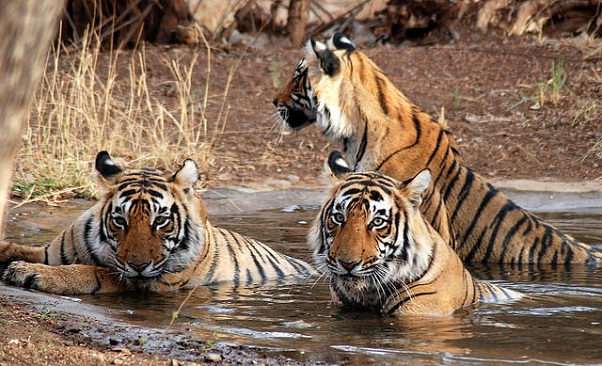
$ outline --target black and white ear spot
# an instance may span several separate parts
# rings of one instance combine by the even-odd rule
[[[347,162],[344,158],[341,152],[337,150],[333,150],[329,155],[327,162],[331,172],[335,175],[346,174],[352,172]]]
[[[122,169],[118,167],[115,163],[111,158],[107,151],[102,151],[97,154],[95,161],[95,168],[102,177],[106,179],[113,177],[122,172]]]
[[[310,39],[312,49],[313,49],[316,54],[323,51],[327,50],[327,45],[321,42],[317,41],[313,40],[315,39]]]
[[[417,207],[422,203],[422,199],[424,192],[428,189],[431,182],[432,177],[431,173],[429,169],[425,169],[420,172],[411,180],[407,184],[406,189],[409,194],[409,201]]]
[[[333,46],[337,49],[341,49],[349,51],[353,51],[356,49],[354,44],[345,36],[341,33],[335,33],[333,36],[332,40]]]
[[[328,158],[324,163],[324,167],[320,179],[323,183],[330,186],[334,186],[339,184],[347,178],[348,174],[352,172],[347,162],[339,150],[334,150],[329,154]]]
[[[338,73],[340,69],[340,61],[338,57],[323,43],[311,39],[311,45],[314,52],[320,63],[320,67],[325,74],[332,77]]]
[[[191,159],[186,159],[183,164],[181,168],[173,174],[173,180],[176,185],[180,186],[185,193],[194,192],[194,187],[196,183],[199,178],[199,170],[197,165],[195,161]]]

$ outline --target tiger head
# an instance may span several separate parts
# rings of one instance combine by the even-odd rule
[[[98,240],[88,239],[97,244],[99,248],[92,248],[101,263],[117,271],[121,278],[127,281],[142,282],[157,278],[164,274],[182,271],[199,257],[204,247],[205,240],[206,210],[201,199],[196,196],[194,187],[199,175],[197,164],[188,158],[177,172],[169,176],[158,170],[149,168],[122,170],[111,158],[108,153],[103,151],[97,155],[95,165],[97,180],[105,192],[97,206],[101,208],[98,214],[99,226],[97,232],[90,230],[87,236],[98,235]]]
[[[348,55],[355,50],[354,44],[341,34],[337,33],[333,36],[328,45],[310,39],[304,48],[305,56],[296,66],[292,77],[277,94],[273,101],[285,126],[291,129],[300,129],[317,121],[324,130],[327,126],[330,118],[329,112],[324,110],[324,106],[317,99],[312,86],[312,82],[317,82],[323,73],[330,77],[334,76],[339,73],[341,66],[340,58]],[[330,90],[333,94],[337,92],[336,88],[338,85],[333,84]]]
[[[297,65],[292,78],[278,93],[274,101],[285,126],[293,129],[304,127],[315,121],[329,139],[343,142],[351,140],[361,135],[368,122],[373,125],[381,121],[402,120],[410,124],[416,108],[393,84],[374,62],[365,54],[357,50],[354,44],[342,34],[336,33],[329,41],[324,43],[310,39],[304,47],[304,59]]]
[[[277,94],[273,102],[277,109],[279,118],[281,119],[285,127],[292,129],[300,129],[309,125],[316,121],[316,110],[310,83],[307,77],[307,70],[306,59],[301,59],[296,66],[292,77]]]
[[[353,173],[345,175],[345,179],[339,182],[323,206],[308,236],[308,241],[313,250],[314,260],[319,270],[330,279],[332,291],[343,304],[361,308],[378,308],[385,297],[397,288],[399,283],[406,284],[413,281],[426,271],[432,252],[432,248],[425,239],[429,234],[418,208],[422,200],[422,195],[430,183],[431,175],[429,170],[423,170],[413,179],[405,184],[377,172]]]

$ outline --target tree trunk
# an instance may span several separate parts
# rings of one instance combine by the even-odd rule
[[[117,46],[134,47],[141,41],[146,41],[160,43],[182,43],[193,44],[198,41],[196,33],[195,22],[186,0],[88,0],[68,0],[63,18],[61,35],[66,42],[79,42],[91,28],[103,42]]]
[[[309,15],[309,0],[290,0],[289,13],[287,24],[287,29],[292,47],[299,47],[304,40],[306,26]]]
[[[63,1],[55,0],[21,0],[17,1],[0,1],[0,35],[0,70],[0,132],[0,224],[0,238],[4,237],[4,218],[15,153],[18,150],[22,123],[26,118],[32,97],[41,76],[50,40],[54,37],[57,27],[59,16],[64,7]]]

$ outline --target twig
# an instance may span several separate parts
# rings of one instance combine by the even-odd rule
[[[211,190],[211,189],[207,191],[210,191],[222,198],[226,198],[227,201],[238,210],[241,212],[245,211],[237,205],[236,204],[236,203],[226,196],[214,190]]]
[[[64,193],[68,193],[76,190],[86,188],[83,186],[79,186],[77,187],[73,187],[50,193],[38,196],[34,198],[31,198],[31,194],[28,195],[27,198],[22,201],[13,207],[11,208],[14,209],[18,208],[26,204],[41,201],[46,201],[49,205],[51,201],[47,198],[59,195]]]
[[[316,0],[312,0],[311,3],[311,4],[324,13],[330,18],[330,21],[334,20],[335,18],[332,14],[317,1]],[[321,20],[319,21],[323,21],[319,14],[314,9],[314,14]]]
[[[354,20],[357,14],[363,9],[364,5],[372,0],[366,0],[344,13],[338,16],[329,22],[322,25],[312,31],[308,34],[307,38],[310,38],[330,27],[342,19],[347,19],[343,24],[345,26],[338,30],[343,32],[350,22]]]
[[[186,297],[180,304],[178,308],[175,313],[176,314],[180,314],[181,311],[183,307],[188,301],[197,287],[198,286],[195,286],[191,288]],[[172,315],[171,320],[168,326],[169,327],[171,327],[173,324],[176,318],[177,317]]]

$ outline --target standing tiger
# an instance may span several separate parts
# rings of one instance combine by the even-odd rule
[[[602,261],[602,252],[567,235],[517,205],[463,163],[458,153],[454,139],[446,126],[433,120],[405,97],[367,56],[356,49],[350,41],[340,34],[335,34],[329,46],[311,39],[305,48],[305,59],[298,64],[292,78],[277,95],[274,102],[285,125],[291,128],[299,128],[316,122],[329,139],[340,142],[347,157],[352,171],[364,171],[377,170],[402,182],[415,176],[420,171],[427,168],[433,173],[433,183],[426,193],[421,208],[426,217],[465,262],[498,262],[520,267],[524,265],[551,264],[553,268],[574,264],[599,265]],[[302,113],[303,108],[312,110]]]
[[[172,176],[151,168],[123,170],[116,165],[107,152],[99,152],[95,162],[98,181],[104,192],[98,203],[84,213],[47,246],[33,247],[0,242],[0,262],[10,262],[3,276],[4,283],[60,294],[90,294],[136,290],[160,291],[229,281],[235,285],[257,283],[289,277],[306,278],[314,272],[309,264],[279,253],[257,241],[227,230],[214,227],[209,223],[203,201],[196,195],[194,187],[200,174],[194,160],[188,159]]]
[[[320,271],[330,278],[331,291],[335,300],[350,308],[375,311],[385,314],[403,315],[410,314],[447,315],[459,308],[483,301],[506,301],[520,298],[521,294],[486,282],[475,280],[464,267],[460,258],[423,216],[419,209],[423,194],[429,186],[431,179],[430,170],[423,170],[413,179],[404,184],[377,172],[352,173],[336,186],[319,213],[308,237],[308,241],[313,250],[315,264]]]

